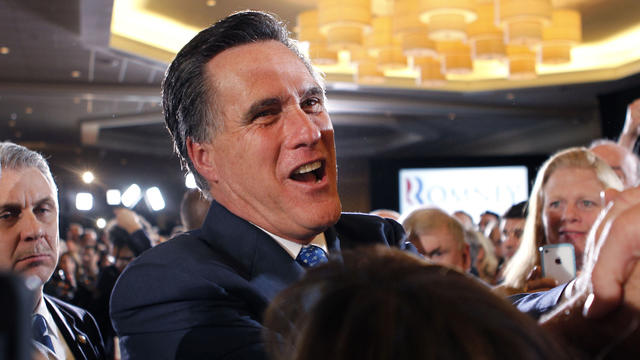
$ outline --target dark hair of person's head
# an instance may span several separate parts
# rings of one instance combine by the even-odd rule
[[[205,66],[213,57],[227,49],[246,44],[271,40],[280,42],[297,55],[315,77],[315,72],[309,63],[299,51],[289,36],[286,26],[274,16],[263,12],[245,11],[233,14],[204,29],[180,50],[168,69],[162,86],[163,108],[166,125],[174,142],[174,149],[180,157],[183,167],[189,169],[194,175],[198,187],[208,195],[209,187],[206,180],[197,172],[188,156],[186,144],[188,138],[201,143],[211,140],[220,124],[215,118],[218,114],[213,83],[208,77],[216,74],[205,74]]]
[[[484,285],[468,276],[448,268],[432,265],[402,251],[383,247],[343,252],[343,257],[307,271],[303,279],[278,295],[265,313],[265,335],[268,352],[277,360],[311,360],[394,359],[398,360],[431,359],[566,359],[564,350],[542,331],[534,320],[521,313],[503,299],[495,295]]]
[[[205,218],[211,202],[203,196],[202,192],[197,189],[188,189],[183,196],[180,207],[180,218],[185,231],[188,231],[200,228]]]
[[[118,253],[120,249],[127,247],[133,252],[135,256],[138,256],[142,251],[136,248],[131,238],[131,235],[123,228],[117,225],[114,220],[107,225],[106,230],[109,240],[113,246],[113,253],[116,254]]]
[[[528,214],[527,201],[523,201],[513,205],[506,211],[502,217],[504,219],[525,219]]]
[[[481,215],[481,216],[484,215],[489,215],[495,217],[497,220],[499,217],[500,216],[496,213],[488,210],[486,211],[484,211]]]

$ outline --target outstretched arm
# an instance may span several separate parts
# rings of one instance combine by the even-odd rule
[[[628,105],[627,110],[625,122],[622,132],[618,140],[618,144],[628,149],[632,152],[637,139],[640,134],[640,99],[636,99],[635,101]]]

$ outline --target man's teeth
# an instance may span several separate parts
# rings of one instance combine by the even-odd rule
[[[303,174],[314,171],[320,168],[321,166],[321,161],[315,161],[315,162],[304,165],[300,167],[296,170],[295,169],[294,174]]]

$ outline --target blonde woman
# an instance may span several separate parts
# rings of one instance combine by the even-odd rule
[[[542,290],[553,285],[552,279],[541,279],[531,276],[535,267],[540,263],[538,248],[544,244],[571,243],[575,249],[577,269],[581,269],[586,237],[603,206],[600,193],[607,188],[621,190],[623,186],[620,180],[609,166],[586,148],[577,147],[561,151],[551,156],[543,165],[539,171],[529,199],[529,207],[521,243],[513,257],[506,266],[503,291],[510,293]]]

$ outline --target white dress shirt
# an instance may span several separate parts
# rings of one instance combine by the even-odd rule
[[[328,249],[325,237],[323,232],[319,233],[308,245],[304,245],[293,241],[288,240],[273,234],[269,232],[254,224],[257,227],[269,235],[295,260],[303,247],[310,245],[314,245],[319,247],[325,251],[328,255]]]
[[[50,336],[55,352],[54,354],[47,346],[34,340],[32,342],[36,350],[34,354],[34,359],[63,360],[72,360],[74,357],[63,336],[56,324],[45,303],[44,297],[42,297],[34,313],[42,315],[46,321],[47,329],[46,335]]]

